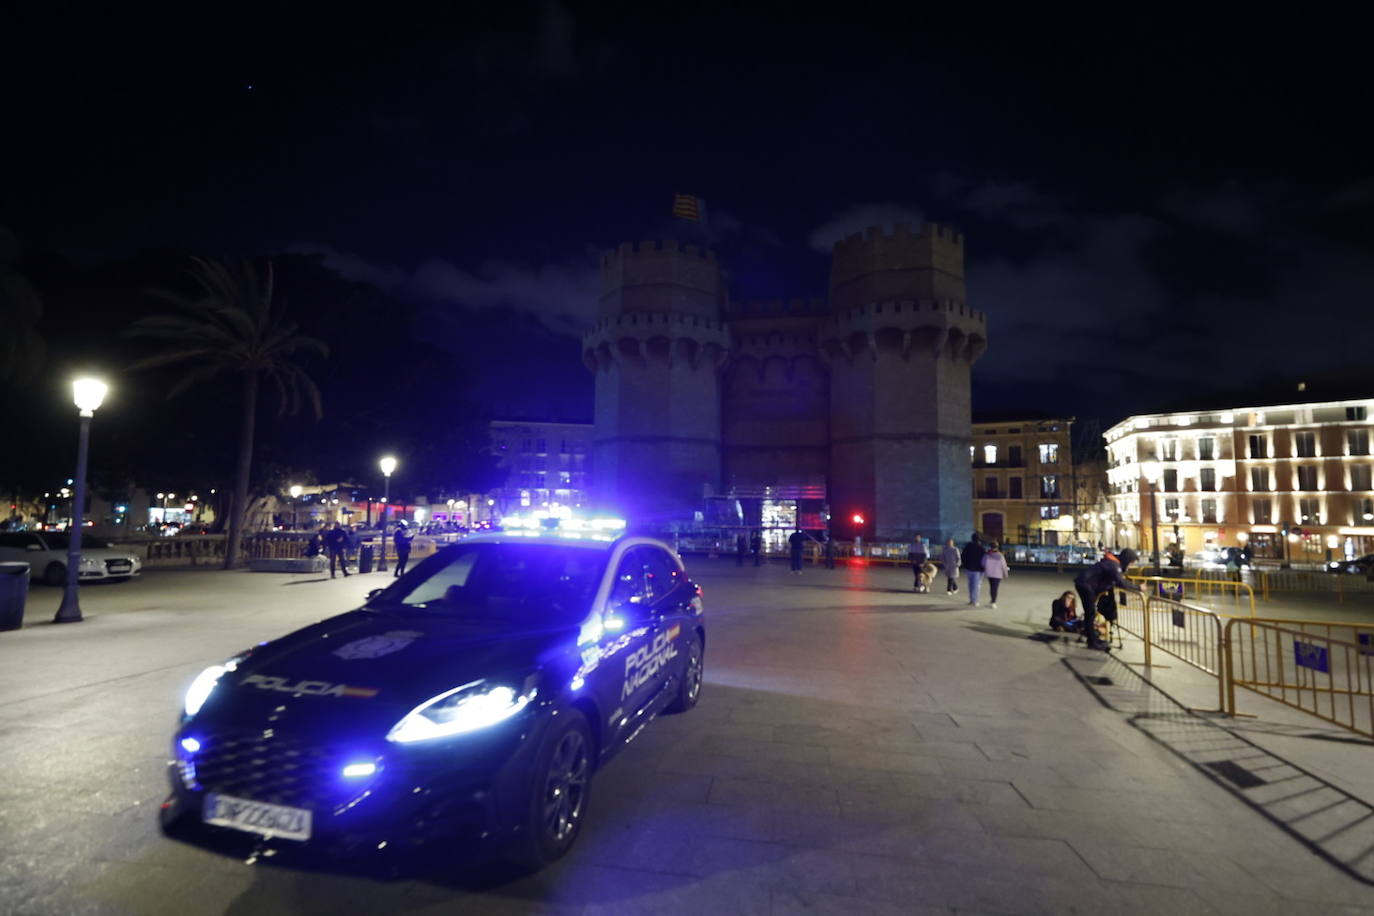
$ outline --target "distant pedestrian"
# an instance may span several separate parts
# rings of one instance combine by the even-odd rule
[[[747,538],[741,531],[736,538],[736,566],[742,568],[747,551]]]
[[[340,523],[336,521],[325,532],[323,538],[325,547],[329,554],[330,562],[330,578],[336,577],[336,567],[342,570],[344,577],[348,576],[346,549],[347,535],[342,529]]]
[[[922,592],[926,590],[923,586],[922,579],[922,571],[928,560],[928,548],[920,534],[915,534],[908,553],[908,557],[913,570],[913,589],[918,592]]]
[[[1004,555],[1000,551],[998,542],[992,542],[983,558],[983,571],[988,583],[990,600],[990,607],[997,608],[997,602],[1000,583],[1009,573],[1009,566]]]
[[[958,594],[958,574],[960,566],[960,553],[955,544],[955,540],[951,536],[942,552],[942,563],[943,571],[947,579],[947,595]]]
[[[324,549],[324,537],[325,529],[321,528],[320,530],[313,533],[306,544],[304,555],[306,557],[315,557],[320,555]]]
[[[806,535],[798,528],[789,538],[789,543],[791,566],[792,573],[799,574],[802,570],[802,558],[806,539]]]
[[[345,527],[345,549],[347,562],[351,565],[356,565],[359,555],[361,544],[361,538],[359,534],[357,525],[350,525]]]
[[[960,561],[966,575],[969,589],[969,606],[977,606],[979,602],[980,587],[983,576],[983,562],[985,551],[982,545],[981,538],[977,532],[973,532],[960,555]]]
[[[834,538],[831,532],[827,531],[825,541],[825,565],[827,569],[832,570],[836,569],[836,550]]]
[[[762,544],[762,538],[761,531],[756,529],[752,532],[750,540],[750,548],[753,559],[753,565],[758,568],[761,564]]]
[[[397,558],[394,577],[398,577],[404,574],[407,565],[414,536],[409,530],[406,521],[400,521],[397,526],[394,536],[394,541]]]

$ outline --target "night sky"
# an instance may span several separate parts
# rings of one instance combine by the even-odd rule
[[[52,367],[100,358],[97,346],[66,338],[95,299],[47,292],[80,273],[83,284],[148,255],[312,255],[346,280],[367,283],[408,311],[349,316],[349,333],[383,341],[386,365],[403,370],[415,341],[433,343],[460,358],[465,397],[506,414],[590,417],[591,386],[574,338],[594,312],[596,251],[665,231],[674,191],[701,195],[736,299],[823,295],[831,241],[873,223],[930,218],[966,232],[970,302],[989,314],[990,350],[975,367],[975,407],[982,413],[1028,408],[1111,421],[1179,401],[1327,372],[1363,372],[1374,329],[1374,182],[1368,124],[1371,61],[1358,23],[1278,4],[1210,14],[1204,6],[1110,8],[1059,18],[1047,7],[934,9],[761,3],[746,11],[703,4],[457,4],[426,14],[395,5],[324,14],[242,7],[147,18],[121,7],[106,21],[71,14],[23,24],[6,47],[7,107],[0,245],[46,296]]]

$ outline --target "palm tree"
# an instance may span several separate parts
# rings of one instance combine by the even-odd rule
[[[168,398],[227,372],[240,375],[242,389],[242,417],[233,501],[229,513],[228,538],[224,568],[231,569],[237,565],[248,499],[259,386],[265,378],[275,388],[280,414],[297,413],[304,402],[309,403],[317,420],[322,416],[320,392],[296,359],[310,351],[326,357],[329,349],[321,340],[299,334],[297,326],[273,300],[274,276],[270,260],[263,277],[249,260],[221,261],[196,258],[190,274],[199,290],[191,297],[155,290],[154,294],[178,307],[177,313],[149,315],[133,323],[126,334],[163,340],[166,349],[133,365],[138,369],[189,363],[190,368],[168,392]]]

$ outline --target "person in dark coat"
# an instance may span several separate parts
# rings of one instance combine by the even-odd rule
[[[789,538],[789,542],[791,567],[792,572],[798,574],[802,571],[802,559],[806,536],[799,528]]]
[[[324,537],[325,529],[321,529],[312,534],[307,543],[304,555],[306,557],[313,557],[318,556],[324,551]]]
[[[832,570],[836,569],[836,552],[835,541],[832,533],[827,530],[825,540],[825,565],[827,569]]]
[[[960,565],[960,554],[953,538],[950,537],[942,553],[942,566],[947,579],[947,595],[958,594],[958,582],[957,578]]]
[[[967,577],[969,592],[969,606],[978,606],[980,587],[983,575],[983,560],[985,551],[982,545],[980,535],[975,531],[962,551],[960,561]]]
[[[330,577],[334,578],[336,574],[336,566],[341,569],[345,578],[349,575],[346,556],[347,536],[338,522],[334,522],[326,531],[323,538],[325,547],[329,554],[330,562]]]
[[[909,550],[908,557],[912,567],[914,576],[913,589],[918,592],[923,591],[922,582],[922,571],[929,558],[928,548],[922,536],[916,533],[913,538],[912,545]]]
[[[747,551],[748,544],[746,536],[741,532],[736,536],[736,566],[742,568]]]
[[[407,565],[414,536],[409,530],[405,521],[398,523],[394,536],[394,541],[397,558],[394,574],[394,578],[404,574]]]
[[[1074,591],[1065,591],[1059,598],[1052,602],[1051,615],[1049,626],[1051,630],[1060,631],[1076,632],[1080,623],[1076,610],[1076,600]]]
[[[762,536],[760,530],[755,530],[751,535],[750,544],[750,548],[753,558],[753,563],[755,567],[761,566]]]
[[[1097,596],[1114,588],[1130,591],[1140,592],[1142,587],[1125,579],[1124,572],[1137,557],[1135,551],[1127,549],[1121,552],[1120,558],[1108,552],[1095,564],[1084,569],[1074,580],[1074,585],[1079,597],[1084,616],[1080,631],[1086,634],[1089,648],[1104,649],[1109,647],[1099,637],[1096,628]]]

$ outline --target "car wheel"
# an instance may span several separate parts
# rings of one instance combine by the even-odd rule
[[[43,580],[47,585],[56,587],[64,585],[66,580],[66,565],[59,562],[55,561],[49,564],[44,571]]]
[[[691,633],[687,639],[685,668],[679,686],[677,695],[665,710],[668,713],[680,713],[688,711],[697,705],[703,684],[704,664],[704,648],[699,635]]]
[[[574,707],[559,715],[559,722],[546,738],[537,755],[531,789],[528,816],[514,857],[519,865],[531,869],[543,868],[568,852],[579,834],[586,815],[595,751],[590,727],[584,715]]]

